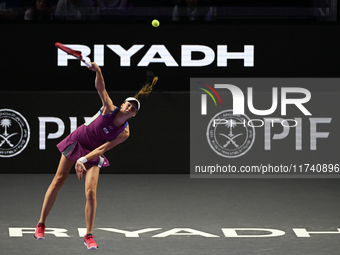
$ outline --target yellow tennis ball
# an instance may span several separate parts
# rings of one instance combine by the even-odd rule
[[[160,23],[159,21],[155,19],[155,20],[152,21],[152,25],[153,27],[157,27],[161,24]]]

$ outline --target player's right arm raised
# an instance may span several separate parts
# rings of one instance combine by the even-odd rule
[[[87,67],[91,70],[95,72],[96,72],[95,85],[96,88],[101,99],[103,106],[101,110],[103,115],[107,115],[111,113],[117,107],[115,106],[114,106],[112,101],[107,92],[105,88],[105,84],[103,76],[100,68],[95,62],[91,62],[92,67]]]

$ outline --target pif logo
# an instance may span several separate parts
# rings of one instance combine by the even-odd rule
[[[17,155],[21,153],[26,147],[29,141],[30,137],[30,129],[28,123],[24,117],[19,113],[13,110],[9,109],[0,109],[0,157],[12,157]]]
[[[207,139],[210,146],[218,155],[229,158],[232,157],[238,157],[244,155],[252,146],[254,142],[255,138],[255,128],[244,125],[237,125],[237,124],[245,121],[247,122],[251,120],[245,115],[233,115],[232,110],[226,110],[217,114],[213,117],[208,125],[207,132]]]

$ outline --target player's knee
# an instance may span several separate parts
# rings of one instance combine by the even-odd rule
[[[61,187],[64,183],[66,179],[65,177],[57,176],[53,179],[52,184],[53,188],[60,189]]]
[[[96,189],[91,187],[90,187],[86,189],[86,199],[89,200],[95,200],[96,198]]]

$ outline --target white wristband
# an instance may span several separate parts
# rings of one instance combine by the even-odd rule
[[[79,158],[77,161],[79,161],[83,163],[84,165],[87,161],[88,160],[84,157]]]

